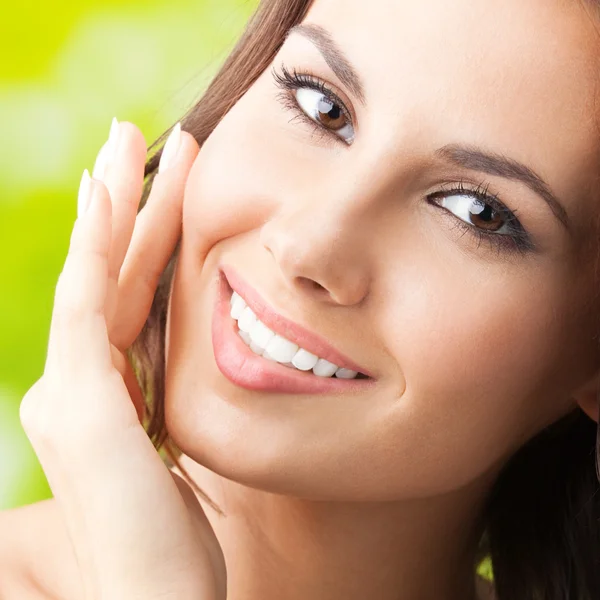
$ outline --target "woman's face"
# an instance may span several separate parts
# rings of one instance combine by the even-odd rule
[[[468,1],[316,0],[300,30],[291,33],[271,65],[228,113],[203,146],[190,173],[184,202],[183,235],[169,311],[166,417],[170,435],[187,456],[222,475],[254,487],[310,498],[382,500],[442,494],[485,478],[537,432],[577,406],[598,365],[595,294],[596,186],[599,135],[595,110],[598,34],[580,2]],[[373,376],[374,381],[354,391],[323,393],[250,390],[229,380],[214,360],[211,327],[221,264],[230,267],[278,313],[314,333]],[[282,87],[285,71],[300,74],[300,92]],[[229,343],[223,353],[243,370],[238,348]],[[326,93],[307,86],[307,82],[324,83]],[[341,64],[334,52],[343,53],[348,64]]]

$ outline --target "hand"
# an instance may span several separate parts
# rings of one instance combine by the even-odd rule
[[[142,426],[143,398],[125,354],[146,322],[158,281],[180,238],[183,194],[188,174],[199,149],[194,137],[176,128],[169,144],[171,160],[162,164],[145,207],[136,215],[142,193],[146,145],[142,133],[132,123],[114,121],[109,140],[99,154],[94,180],[84,171],[79,202],[82,211],[75,223],[66,260],[57,284],[44,374],[23,397],[20,409],[21,423],[37,455],[65,521],[81,573],[84,599],[94,600],[175,599],[211,600],[226,599],[225,563],[218,541],[192,490],[183,479],[169,471]],[[85,213],[86,187],[89,191],[89,208]]]

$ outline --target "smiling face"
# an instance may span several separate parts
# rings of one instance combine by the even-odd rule
[[[595,190],[599,142],[595,111],[598,35],[579,2],[417,2],[381,0],[315,0],[301,28],[291,33],[271,65],[228,113],[202,147],[190,174],[184,204],[182,244],[172,291],[169,319],[166,420],[170,435],[187,456],[222,475],[254,487],[312,498],[395,499],[442,494],[483,478],[537,432],[577,406],[573,394],[593,377],[599,358],[595,341],[594,282],[597,197]],[[299,393],[252,391],[233,383],[217,368],[210,332],[220,264],[231,266],[277,313],[314,333],[374,376],[373,385],[344,393]]]

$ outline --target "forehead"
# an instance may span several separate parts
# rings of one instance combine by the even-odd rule
[[[574,195],[589,191],[583,183],[593,180],[597,171],[600,134],[596,104],[596,91],[599,77],[600,19],[587,12],[581,0],[488,0],[477,2],[468,0],[315,0],[304,22],[318,24],[328,30],[361,77],[367,102],[361,125],[377,125],[378,135],[389,136],[386,146],[400,153],[409,146],[438,147],[450,142],[473,143],[525,162],[543,177],[571,210]],[[317,53],[310,43],[299,36],[291,36],[289,43],[306,45],[306,51]],[[353,98],[360,120],[360,106]]]

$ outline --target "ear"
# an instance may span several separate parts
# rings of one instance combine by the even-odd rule
[[[594,421],[598,422],[600,418],[600,401],[599,397],[600,389],[600,372],[598,372],[582,386],[575,391],[572,395],[572,397],[583,411]]]

